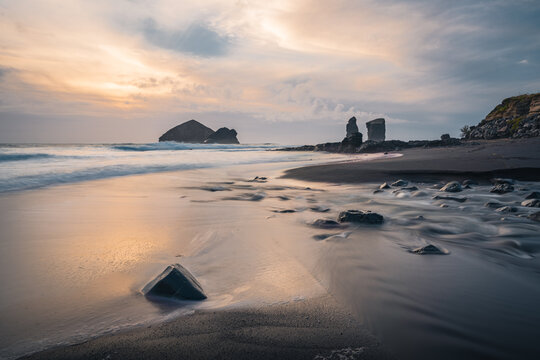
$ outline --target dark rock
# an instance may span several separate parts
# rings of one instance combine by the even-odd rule
[[[311,223],[312,227],[313,226],[321,228],[332,228],[341,227],[341,224],[333,220],[327,219],[318,219]]]
[[[391,185],[395,187],[403,187],[408,185],[408,181],[401,179],[399,180],[398,180],[392,183]]]
[[[462,185],[466,186],[475,185],[479,185],[479,183],[477,181],[469,179],[467,179],[462,182]]]
[[[499,212],[516,212],[519,210],[515,207],[509,206],[502,206],[504,207],[497,208],[496,211]]]
[[[360,223],[375,224],[379,224],[383,223],[384,219],[382,215],[370,211],[354,210],[348,210],[340,213],[338,217],[338,222],[351,222]]]
[[[497,185],[498,184],[505,184],[514,185],[515,181],[512,179],[498,178],[494,178],[490,180],[493,184]]]
[[[225,200],[229,200],[248,201],[259,201],[263,200],[266,196],[266,193],[262,192],[258,192],[256,193],[246,193],[236,196],[226,197],[222,199]]]
[[[502,194],[514,191],[514,187],[512,185],[505,183],[494,185],[490,191],[492,193]]]
[[[528,216],[529,219],[535,221],[540,222],[540,210],[539,212],[533,213]]]
[[[199,188],[202,190],[213,192],[226,191],[231,191],[231,189],[221,186],[203,186]]]
[[[157,277],[145,286],[142,291],[145,296],[172,298],[184,300],[203,300],[207,298],[203,291],[201,286],[190,272],[179,264],[175,264],[169,266]]]
[[[467,199],[466,197],[459,197],[445,196],[437,195],[432,198],[435,200],[448,200],[455,201],[461,203],[462,203],[468,200]]]
[[[421,221],[425,220],[425,217],[421,215],[419,215],[414,218],[412,219],[417,221]]]
[[[373,191],[373,195],[374,194],[380,193],[385,191],[381,189],[377,189]]]
[[[229,144],[239,144],[237,137],[237,132],[233,129],[229,129],[225,127],[222,127],[212,134],[207,137],[204,142],[205,143]]]
[[[379,118],[366,122],[366,126],[368,134],[368,140],[372,141],[381,142],[385,141],[385,119],[383,118]]]
[[[521,204],[521,206],[530,207],[540,207],[540,199],[530,199],[523,201]]]
[[[387,189],[391,187],[385,182],[386,183],[384,183],[378,187],[380,188],[378,189]]]
[[[296,210],[292,209],[284,209],[282,210],[272,210],[273,212],[278,213],[284,213],[282,214],[289,213],[293,213],[297,212]]]
[[[250,180],[247,181],[249,182],[266,183],[267,181],[267,177],[262,177],[256,176],[256,177]]]
[[[505,205],[502,205],[504,204],[497,202],[491,201],[486,203],[485,202],[484,206],[490,208],[499,208]]]
[[[310,209],[311,211],[324,213],[330,211],[330,208],[326,207],[316,206],[315,207],[311,207]]]
[[[344,138],[340,145],[338,152],[349,153],[355,153],[362,144],[362,134],[358,132]]]
[[[540,199],[540,192],[533,192],[529,194],[525,199]]]
[[[356,121],[358,120],[354,117],[353,117],[349,119],[347,124],[346,127],[346,137],[350,137],[360,132],[359,131]]]
[[[442,134],[441,136],[441,140],[445,141],[446,140],[450,140],[450,138],[451,138],[449,134]]]
[[[162,135],[159,139],[160,142],[165,141],[172,141],[190,143],[203,143],[208,137],[214,133],[214,131],[200,123],[195,120],[190,120],[179,125],[169,130]]]
[[[456,181],[453,181],[448,183],[440,189],[440,191],[449,192],[460,192],[462,191],[462,187],[460,183]]]
[[[416,191],[419,189],[415,186],[411,186],[409,187],[403,187],[399,190],[408,191]]]
[[[414,252],[412,253],[423,255],[446,255],[449,253],[440,249],[434,245],[430,244],[429,244],[422,247],[417,248],[411,251]]]

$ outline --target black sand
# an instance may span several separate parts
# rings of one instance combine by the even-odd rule
[[[402,157],[382,159],[364,162],[352,162],[304,167],[286,171],[284,177],[310,181],[341,183],[355,183],[391,181],[401,178],[419,182],[444,181],[472,179],[486,183],[492,177],[507,177],[527,181],[540,181],[540,138],[529,139],[507,139],[469,142],[459,146],[435,148],[417,148],[400,151]]]
[[[23,359],[187,359],[314,359],[317,355],[330,359],[338,359],[340,355],[355,352],[354,359],[389,359],[393,358],[355,319],[337,305],[333,297],[327,296],[322,298],[293,302],[282,305],[273,305],[255,309],[240,309],[220,311],[198,311],[191,315],[181,317],[170,322],[102,337],[77,345],[60,347],[34,354]]]

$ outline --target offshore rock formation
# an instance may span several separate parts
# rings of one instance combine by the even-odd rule
[[[385,141],[385,119],[383,118],[378,118],[373,120],[366,122],[366,126],[368,134],[368,140],[371,141]]]
[[[237,137],[237,132],[233,129],[229,129],[225,127],[219,129],[208,137],[203,143],[209,143],[230,144],[239,144]]]
[[[346,137],[350,137],[360,132],[356,123],[357,119],[354,117],[353,117],[349,119],[347,124],[346,127]]]
[[[535,137],[540,136],[540,93],[516,96],[504,99],[501,104],[497,105],[478,125],[469,127],[465,126],[462,130],[462,136],[467,139],[485,139]]]

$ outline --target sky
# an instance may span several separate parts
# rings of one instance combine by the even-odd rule
[[[477,123],[505,97],[540,91],[540,0],[422,0],[406,1],[384,0],[285,1],[211,0],[184,1],[172,0],[0,0],[0,142],[60,143],[153,142],[168,129],[187,120],[195,119],[216,130],[224,126],[237,129],[239,141],[246,143],[272,142],[286,144],[305,144],[341,140],[345,134],[345,125],[350,116],[356,116],[360,131],[366,134],[365,121],[380,117],[386,118],[387,139],[436,139],[444,132],[458,137],[460,127]]]

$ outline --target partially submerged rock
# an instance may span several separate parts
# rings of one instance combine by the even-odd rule
[[[501,204],[503,203],[493,201],[489,201],[484,204],[485,207],[492,208],[499,208],[505,205]]]
[[[379,189],[386,189],[390,188],[390,187],[387,182],[384,183],[379,186]]]
[[[313,206],[315,207],[311,207],[310,210],[316,212],[324,212],[322,213],[330,211],[330,209],[329,207],[317,206]]]
[[[203,143],[208,137],[214,133],[214,131],[195,120],[190,120],[170,129],[159,138],[159,142],[166,141],[172,141],[190,143]]]
[[[342,225],[337,222],[333,220],[329,219],[317,219],[311,223],[312,226],[322,228],[334,228],[339,227]]]
[[[527,217],[531,220],[535,221],[540,222],[540,211],[531,214]]]
[[[540,199],[540,192],[532,192],[524,199]]]
[[[449,200],[458,202],[462,203],[468,200],[467,199],[466,197],[459,197],[447,196],[437,195],[432,198],[435,200]]]
[[[540,207],[540,199],[528,199],[530,200],[526,200],[521,203],[521,206],[530,207]]]
[[[425,255],[447,255],[449,252],[443,249],[440,249],[434,245],[430,244],[423,246],[412,250],[411,252],[416,254]]]
[[[338,222],[351,222],[358,223],[375,224],[379,224],[383,223],[384,219],[382,215],[372,212],[368,210],[367,211],[359,210],[348,210],[340,213],[338,217]]]
[[[448,183],[440,189],[440,191],[449,192],[460,192],[462,191],[462,187],[460,183],[456,181],[453,181]]]
[[[494,185],[490,191],[491,193],[502,194],[514,191],[514,187],[511,185],[507,183],[502,183]]]
[[[478,185],[480,184],[476,181],[471,179],[467,179],[465,180],[464,180],[462,184],[465,186],[470,185],[468,186],[473,185]]]
[[[515,181],[513,179],[503,178],[495,178],[491,179],[491,182],[496,185],[499,184],[505,184],[514,185]]]
[[[519,210],[515,207],[511,206],[502,206],[504,207],[497,208],[496,211],[499,212],[516,212]]]
[[[392,186],[397,187],[403,187],[408,185],[408,181],[401,179],[400,179],[396,181],[391,184]]]
[[[252,182],[265,183],[267,182],[267,177],[263,177],[255,176],[256,177],[250,180],[248,180],[248,182]]]
[[[156,297],[171,298],[183,300],[203,300],[207,298],[201,286],[192,274],[186,269],[179,264],[174,264],[168,266],[160,275],[146,285],[142,290],[143,294],[150,297]]]

